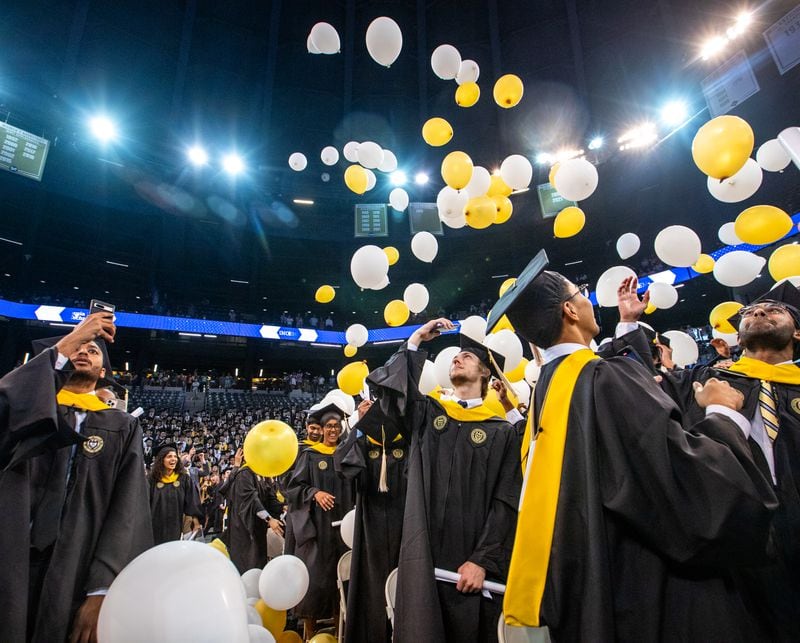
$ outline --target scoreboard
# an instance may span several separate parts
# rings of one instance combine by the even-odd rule
[[[16,173],[37,180],[41,180],[50,144],[48,140],[2,122],[0,122],[0,169]]]

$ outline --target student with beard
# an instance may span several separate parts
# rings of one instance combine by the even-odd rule
[[[186,472],[182,461],[178,456],[175,444],[164,444],[155,449],[154,461],[148,478],[150,490],[150,507],[153,530],[153,539],[155,545],[181,538],[184,516],[191,516],[198,519],[202,518],[203,514],[196,489],[190,477]]]

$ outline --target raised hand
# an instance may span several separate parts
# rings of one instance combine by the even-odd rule
[[[638,281],[635,277],[629,277],[623,280],[617,292],[617,298],[620,317],[620,322],[638,322],[641,316],[648,305],[650,300],[650,294],[648,290],[641,298],[637,295]]]

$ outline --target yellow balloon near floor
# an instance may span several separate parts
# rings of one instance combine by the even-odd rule
[[[410,310],[403,300],[391,300],[386,306],[384,310],[384,317],[387,324],[391,327],[395,327],[400,326],[406,322],[410,315]]]
[[[425,142],[429,145],[436,147],[444,145],[452,139],[453,133],[452,127],[445,119],[438,117],[433,117],[426,121],[422,128],[422,136]]]
[[[696,134],[692,144],[692,154],[694,162],[703,173],[713,178],[720,179],[729,178],[738,172],[744,165],[752,153],[754,145],[754,135],[752,129],[747,122],[736,116],[724,115],[713,119],[702,126]]]
[[[337,639],[332,635],[328,633],[321,633],[317,634],[310,639],[308,643],[337,643]]]
[[[230,559],[230,554],[225,543],[218,538],[214,538],[208,545],[223,554],[226,558]]]
[[[524,87],[522,81],[518,76],[511,74],[507,74],[498,79],[494,85],[493,94],[495,102],[501,107],[507,109],[516,106],[520,101],[524,92]]]
[[[510,196],[512,192],[512,188],[506,184],[500,175],[492,175],[490,179],[490,186],[487,192],[487,196],[493,197],[496,196],[501,196],[506,197]]]
[[[579,233],[583,228],[585,224],[585,215],[580,208],[573,206],[569,206],[559,212],[554,221],[554,236],[558,238],[569,238]]]
[[[507,196],[498,195],[494,195],[490,197],[495,202],[496,212],[494,222],[496,224],[501,224],[506,222],[511,216],[513,212],[513,204]]]
[[[732,316],[737,313],[740,308],[742,308],[742,304],[738,302],[728,301],[719,304],[712,309],[709,316],[709,324],[715,329],[722,333],[728,334],[738,332],[738,330],[727,320]]]
[[[472,176],[473,168],[473,163],[470,157],[466,153],[459,151],[455,151],[448,154],[444,159],[441,166],[441,175],[445,183],[450,187],[456,190],[461,190],[468,184]]]
[[[349,358],[355,356],[357,352],[357,347],[349,344],[344,347],[344,355]]]
[[[759,205],[748,208],[740,213],[735,221],[734,228],[736,236],[744,242],[756,245],[763,245],[775,242],[782,238],[792,229],[793,223],[791,217],[784,211],[779,208],[768,205]]]
[[[365,361],[359,361],[350,363],[344,366],[337,375],[337,383],[339,388],[348,395],[354,396],[359,394],[363,390],[366,377],[369,373],[369,369]]]
[[[244,457],[247,464],[256,474],[266,477],[272,477],[284,474],[292,465],[297,457],[298,447],[297,437],[293,429],[283,422],[276,420],[268,420],[259,423],[252,427],[245,437],[243,447]]]
[[[775,250],[770,257],[768,264],[768,268],[771,276],[777,281],[790,277],[800,275],[800,245],[790,244],[779,247]]]
[[[516,278],[507,278],[501,285],[499,289],[499,297],[502,297],[509,288],[516,283]]]
[[[368,176],[364,168],[359,165],[351,165],[345,170],[344,177],[345,183],[350,190],[357,194],[362,194],[366,191],[368,183]]]
[[[275,638],[282,633],[286,625],[286,619],[287,615],[285,610],[275,610],[266,605],[261,598],[254,605],[254,607],[261,617],[264,628],[271,632]]]
[[[715,260],[711,256],[707,254],[701,254],[698,259],[692,267],[693,270],[701,274],[706,274],[712,272],[715,264]]]
[[[393,246],[382,248],[387,257],[390,266],[395,265],[399,259],[399,251]]]
[[[290,630],[282,632],[276,636],[276,643],[303,643],[303,639],[297,632]]]
[[[497,213],[497,209],[494,200],[486,195],[472,198],[468,201],[464,208],[464,213],[467,225],[476,229],[484,229],[493,224]]]
[[[474,106],[478,102],[480,95],[480,89],[476,82],[471,82],[460,85],[455,92],[455,101],[460,107],[467,108]]]
[[[329,285],[323,285],[318,288],[315,294],[315,300],[319,303],[328,303],[332,301],[335,297],[335,289]]]

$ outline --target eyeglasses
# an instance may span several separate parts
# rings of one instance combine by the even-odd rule
[[[588,298],[589,292],[589,284],[584,283],[576,286],[577,290],[562,301],[566,302],[569,301],[579,294],[583,296]]]
[[[743,318],[753,315],[758,309],[769,315],[775,315],[789,312],[787,307],[781,304],[773,302],[761,303],[743,307],[738,311],[738,315]]]
[[[341,425],[338,423],[327,423],[329,424],[325,424],[323,428],[326,429],[330,430],[334,429],[339,430],[341,429]]]

